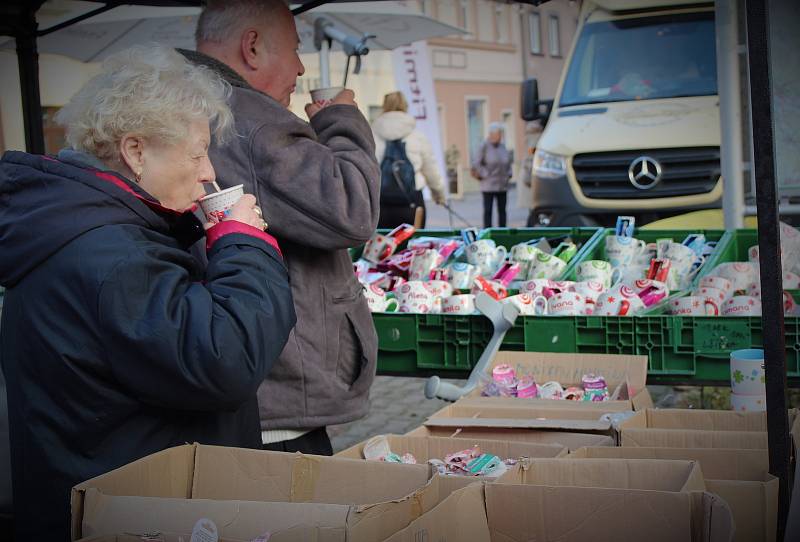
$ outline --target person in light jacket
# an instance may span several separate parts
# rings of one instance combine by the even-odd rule
[[[402,140],[405,145],[406,154],[414,170],[416,190],[410,195],[413,205],[381,203],[378,228],[393,228],[403,223],[414,224],[416,206],[423,208],[422,228],[425,224],[425,206],[422,190],[427,185],[431,192],[434,202],[441,205],[446,201],[443,183],[431,144],[425,135],[416,129],[416,119],[408,113],[408,104],[403,94],[398,91],[384,95],[383,112],[372,124],[378,162],[382,161],[387,141]]]
[[[497,200],[498,216],[498,225],[504,228],[507,224],[506,211],[508,186],[512,175],[513,153],[507,149],[503,142],[504,127],[501,123],[495,122],[490,124],[488,137],[480,146],[474,154],[472,164],[472,174],[479,182],[481,191],[483,195],[483,222],[485,229],[492,226],[492,210],[493,202]]]

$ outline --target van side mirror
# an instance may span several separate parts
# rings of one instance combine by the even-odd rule
[[[551,112],[553,100],[540,100],[538,90],[538,82],[535,78],[531,78],[524,81],[521,86],[521,105],[520,107],[522,119],[529,122],[539,120],[544,125],[546,124]],[[546,108],[542,113],[542,106]]]

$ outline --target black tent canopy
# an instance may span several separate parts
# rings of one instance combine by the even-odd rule
[[[756,189],[763,311],[763,338],[765,359],[770,471],[780,479],[778,540],[783,540],[790,497],[790,445],[786,398],[787,384],[783,309],[778,206],[775,172],[775,146],[773,128],[769,33],[769,5],[772,0],[746,0],[748,60]],[[121,5],[173,7],[195,7],[201,5],[201,0],[150,0],[96,1],[97,8],[50,28],[39,29],[35,15],[45,0],[5,0],[0,6],[0,35],[15,37],[21,87],[26,147],[29,153],[44,153],[44,147],[38,71],[37,38]],[[293,0],[295,14],[329,2],[329,0]],[[548,0],[523,0],[519,3],[538,5]]]

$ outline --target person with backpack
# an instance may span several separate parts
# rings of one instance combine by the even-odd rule
[[[498,217],[498,227],[505,227],[507,223],[506,215],[507,199],[507,192],[512,175],[513,153],[507,149],[503,142],[504,126],[498,122],[492,122],[489,127],[489,133],[487,138],[476,151],[472,159],[471,174],[480,182],[480,189],[483,195],[483,224],[485,229],[492,226],[492,208],[494,200],[497,199]]]
[[[416,119],[408,113],[408,103],[401,92],[397,91],[385,95],[383,105],[383,113],[374,121],[372,126],[376,147],[376,156],[381,166],[381,184],[379,228],[393,228],[404,223],[414,224],[418,227],[424,227],[426,220],[424,199],[421,191],[427,185],[431,191],[434,202],[441,205],[445,203],[444,186],[436,162],[431,144],[424,134],[415,129]],[[421,220],[414,220],[421,211]]]

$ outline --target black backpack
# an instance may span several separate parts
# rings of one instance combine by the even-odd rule
[[[388,204],[406,204],[413,205],[413,196],[416,190],[414,167],[409,160],[405,150],[405,144],[401,139],[386,142],[385,152],[381,164],[381,183],[380,202]]]

